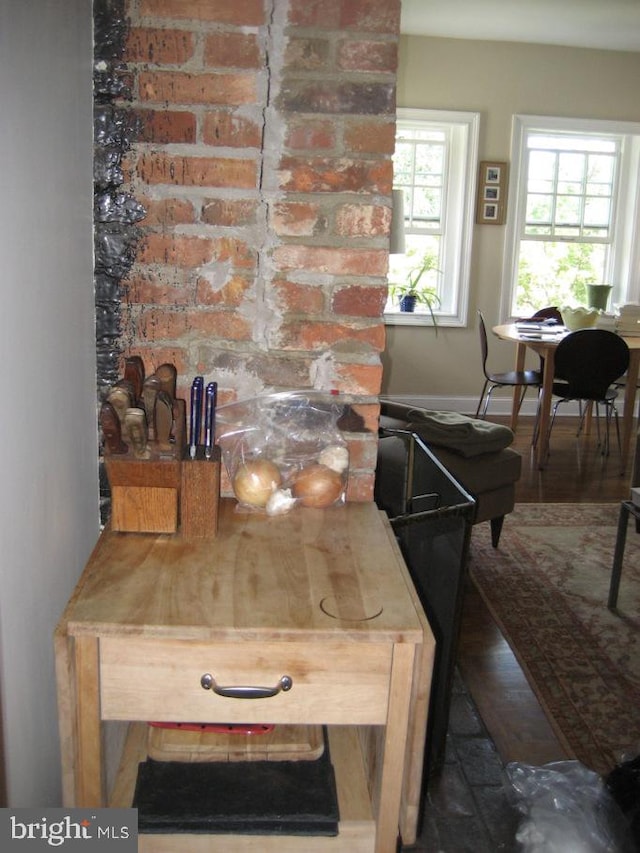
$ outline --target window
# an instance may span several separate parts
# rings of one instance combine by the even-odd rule
[[[503,317],[527,316],[542,307],[587,304],[586,284],[611,284],[613,289],[609,307],[638,299],[638,275],[631,272],[638,269],[638,241],[637,237],[640,148],[640,124],[518,116],[514,119],[511,202],[508,214],[503,290]]]
[[[397,117],[396,142],[394,157],[394,188],[403,190],[406,253],[390,256],[389,271],[390,292],[385,311],[385,322],[392,324],[428,325],[432,323],[429,305],[418,303],[414,314],[401,313],[393,286],[407,282],[415,269],[429,256],[432,268],[421,277],[420,283],[437,294],[436,302],[432,306],[438,325],[463,325],[466,321],[478,139],[479,113],[408,109],[399,109]]]

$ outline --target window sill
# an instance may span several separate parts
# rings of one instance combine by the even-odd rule
[[[383,316],[384,324],[390,326],[406,326],[419,327],[421,326],[434,328],[434,323],[432,319],[428,314],[406,312],[385,312]],[[436,315],[436,321],[437,327],[461,327],[465,325],[458,317],[451,315]]]

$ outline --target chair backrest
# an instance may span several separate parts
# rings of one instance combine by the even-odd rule
[[[576,331],[566,336],[558,345],[555,355],[555,377],[568,383],[567,395],[576,399],[602,401],[607,390],[627,369],[629,362],[629,350],[625,341],[615,333],[608,330],[588,328]]]
[[[562,315],[558,308],[554,306],[550,306],[538,310],[533,314],[531,319],[552,319],[556,320],[558,324],[562,324]]]
[[[486,366],[488,357],[488,343],[485,323],[482,312],[478,310],[480,342],[481,346],[482,364],[483,372],[486,378],[489,378],[488,375]]]

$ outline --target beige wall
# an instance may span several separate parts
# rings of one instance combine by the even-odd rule
[[[401,39],[397,96],[399,107],[456,109],[481,112],[479,159],[510,160],[511,118],[515,113],[640,121],[638,82],[640,78],[640,54],[567,48],[517,43],[473,41],[406,36]],[[448,397],[452,408],[468,411],[475,407],[482,384],[476,316],[476,310],[481,309],[490,325],[499,322],[504,226],[474,226],[468,328],[439,328],[437,337],[432,328],[387,326],[387,345],[384,357],[383,394],[431,399],[438,406]],[[510,345],[490,340],[490,357],[493,367],[510,366],[514,354]]]

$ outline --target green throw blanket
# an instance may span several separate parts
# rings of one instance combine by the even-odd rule
[[[406,414],[408,423],[406,428],[420,436],[426,443],[452,450],[465,457],[471,457],[486,453],[499,451],[511,445],[513,441],[513,432],[508,427],[473,418],[454,412],[443,412],[418,409],[409,409]]]

